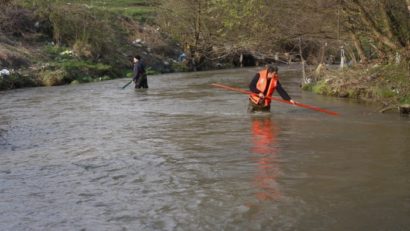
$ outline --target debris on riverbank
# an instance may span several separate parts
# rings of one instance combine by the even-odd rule
[[[333,69],[323,66],[319,66],[316,70],[312,72],[312,83],[305,85],[303,88],[314,92],[318,94],[339,97],[356,99],[368,102],[375,102],[381,106],[381,112],[386,111],[382,109],[391,108],[398,109],[410,103],[410,74],[408,68],[404,65],[384,65],[375,64],[371,65],[359,65],[342,69]]]

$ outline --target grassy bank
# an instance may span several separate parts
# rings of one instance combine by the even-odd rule
[[[6,68],[11,71],[11,75],[0,79],[0,90],[4,90],[23,87],[44,86],[52,86],[65,84],[98,81],[115,78],[126,77],[132,68],[131,57],[136,54],[141,54],[150,68],[150,73],[158,73],[170,71],[164,66],[169,56],[175,56],[175,45],[160,34],[147,22],[153,15],[154,6],[144,0],[98,1],[94,0],[56,1],[34,1],[16,0],[5,6],[5,10],[0,13],[0,69]]]
[[[342,70],[338,69],[318,68],[313,74],[313,82],[304,86],[304,89],[313,91],[318,94],[331,96],[353,98],[368,102],[374,102],[379,104],[383,107],[395,106],[410,103],[410,75],[408,67],[405,65],[375,65],[361,66],[346,68]]]
[[[58,1],[53,1],[60,4],[80,4],[85,6],[88,8],[92,8],[113,13],[125,16],[127,16],[140,21],[146,21],[152,19],[154,15],[155,11],[155,4],[152,3],[152,1],[144,0],[118,0],[114,1],[102,0],[62,0]],[[27,7],[35,7],[39,5],[39,1],[34,1],[20,0],[19,3]]]

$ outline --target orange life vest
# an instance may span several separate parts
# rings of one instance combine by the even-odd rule
[[[271,97],[276,88],[278,80],[278,78],[277,74],[275,74],[270,82],[269,86],[268,86],[267,86],[268,78],[268,74],[267,69],[266,69],[259,72],[259,79],[256,85],[256,88],[263,93],[265,92],[266,88],[268,87],[268,90],[266,95],[265,96]],[[259,104],[260,98],[257,94],[252,94],[251,96],[250,94],[250,99],[253,103],[258,104]],[[264,101],[263,105],[265,106],[269,106],[271,102],[271,99],[265,98]]]

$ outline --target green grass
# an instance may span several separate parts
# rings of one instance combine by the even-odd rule
[[[40,72],[39,77],[43,85],[50,86],[65,84],[70,82],[81,83],[104,80],[111,79],[111,78],[107,76],[112,76],[114,73],[113,67],[111,65],[79,59],[74,56],[63,53],[70,48],[55,46],[46,46],[44,50],[46,51],[50,58],[52,58],[54,61],[50,63],[46,70]]]
[[[379,93],[382,97],[387,98],[391,98],[395,97],[399,103],[410,103],[410,75],[407,68],[405,66],[395,65],[385,65],[387,66],[382,66],[371,71],[380,73],[381,78],[381,82],[378,83],[381,90]]]
[[[140,21],[146,21],[153,18],[155,11],[155,5],[149,0],[49,0],[49,2],[53,2],[59,4],[83,4],[90,8],[93,8],[118,14],[128,16]],[[32,7],[37,5],[42,1],[36,0],[38,1],[22,0],[16,0],[21,4],[27,7]]]
[[[78,2],[85,3],[90,5],[105,6],[109,7],[128,6],[149,6],[151,1],[147,0],[103,0],[75,0],[73,1],[66,1],[68,2]]]
[[[325,95],[329,94],[330,90],[329,86],[327,85],[325,81],[319,81],[316,85],[312,87],[312,91],[317,94],[324,95]]]
[[[400,101],[401,104],[410,104],[410,96],[408,96],[401,98]]]
[[[111,12],[116,13],[134,18],[145,21],[147,19],[152,17],[154,13],[155,9],[153,5],[151,4],[149,0],[117,0],[113,1],[103,0],[65,0],[63,1],[70,2],[86,4],[91,7],[95,7],[99,9],[104,10]]]

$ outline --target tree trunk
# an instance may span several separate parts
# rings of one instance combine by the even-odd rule
[[[381,0],[379,4],[378,5],[379,10],[381,18],[381,20],[383,25],[383,29],[384,27],[388,38],[392,39],[394,38],[394,34],[390,25],[390,21],[388,16],[386,10],[387,7],[386,0]]]
[[[302,43],[302,39],[303,38],[299,37],[299,54],[301,59],[302,71],[302,86],[303,86],[309,83],[309,82],[306,76],[305,63],[305,59],[303,57]]]
[[[360,0],[353,0],[354,4],[359,8],[360,12],[360,17],[361,21],[365,24],[372,33],[375,40],[381,42],[386,46],[393,50],[398,50],[399,48],[391,39],[384,35],[383,34],[377,26],[377,25],[369,14],[366,10],[364,6],[358,1]]]
[[[365,54],[364,50],[361,44],[361,43],[354,32],[350,32],[350,35],[352,39],[353,43],[354,46],[359,56],[360,60],[359,62],[361,63],[365,63],[367,62],[367,58]]]
[[[357,60],[354,50],[350,47],[352,46],[347,45],[346,48],[346,50],[349,55],[353,65],[356,65],[357,64]]]

